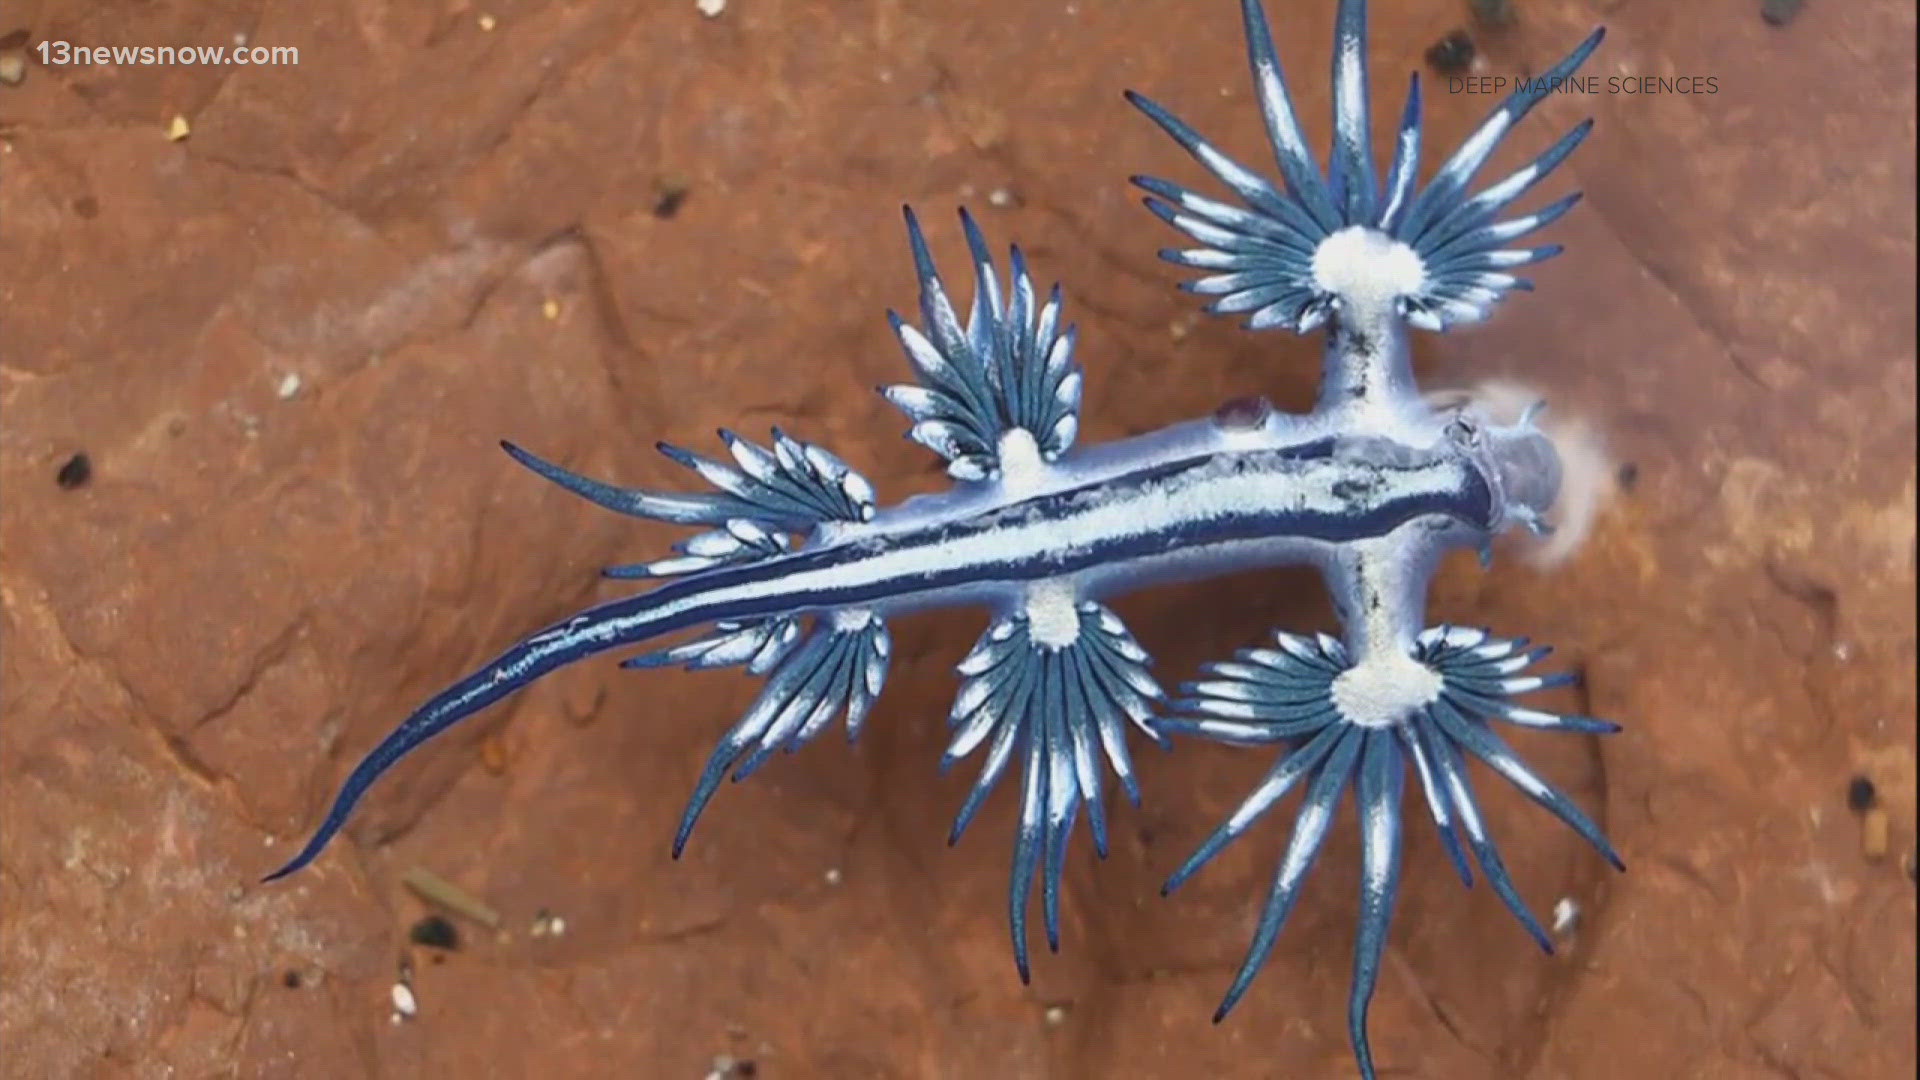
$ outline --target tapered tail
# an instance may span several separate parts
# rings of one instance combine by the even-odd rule
[[[660,655],[695,668],[747,662],[753,653],[728,660],[746,639],[768,646],[768,664],[749,668],[761,675],[795,634],[794,617],[803,611],[827,609],[769,587],[728,602],[710,602],[729,585],[778,571],[773,564],[812,563],[834,554],[816,549],[807,555],[789,556],[792,532],[810,532],[825,522],[862,522],[874,514],[873,492],[865,480],[826,450],[791,438],[775,429],[771,451],[723,430],[735,467],[662,444],[661,450],[711,483],[717,491],[679,495],[621,488],[584,477],[503,442],[509,454],[539,475],[598,504],[628,515],[711,529],[679,544],[677,557],[607,571],[616,578],[679,578],[649,592],[599,605],[529,637],[431,699],[412,714],[356,766],[340,790],[320,827],[297,856],[263,880],[272,881],[302,869],[322,852],[375,781],[404,756],[434,736],[555,669],[609,649],[638,644],[672,632],[711,622],[718,624],[714,635]],[[777,639],[778,649],[754,635]]]
[[[515,644],[495,659],[441,692],[415,711],[358,764],[345,781],[321,825],[300,852],[284,865],[262,880],[270,882],[303,868],[321,853],[345,823],[360,798],[397,761],[429,739],[558,668],[606,650],[642,642],[701,621],[698,610],[670,602],[681,589],[670,587],[597,606]]]

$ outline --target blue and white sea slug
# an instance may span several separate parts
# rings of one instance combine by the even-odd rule
[[[920,290],[920,324],[892,318],[916,382],[882,390],[913,423],[907,436],[947,459],[952,490],[881,507],[867,481],[831,453],[774,430],[769,447],[721,431],[730,461],[661,446],[715,489],[691,495],[626,489],[582,477],[509,444],[508,453],[538,474],[614,512],[702,528],[667,559],[607,570],[609,577],[663,582],[535,633],[423,704],[354,768],[315,835],[273,878],[313,861],[381,773],[428,739],[565,664],[687,630],[698,636],[624,660],[624,666],[740,667],[767,680],[763,693],[721,741],[697,782],[673,843],[676,856],[723,777],[741,778],[844,718],[856,737],[887,675],[890,619],[922,608],[985,607],[992,621],[964,661],[944,766],[979,752],[984,765],[952,828],[955,839],[1016,759],[1022,781],[1009,904],[1015,963],[1028,976],[1026,910],[1038,876],[1048,945],[1058,948],[1059,885],[1070,832],[1083,806],[1097,851],[1106,852],[1105,769],[1138,801],[1128,729],[1160,741],[1175,732],[1280,750],[1267,777],[1167,883],[1176,887],[1294,787],[1306,792],[1249,952],[1215,1019],[1235,1005],[1270,952],[1347,788],[1354,789],[1362,835],[1360,920],[1350,1001],[1350,1033],[1363,1075],[1375,1075],[1365,1025],[1399,882],[1402,788],[1411,768],[1456,869],[1471,883],[1465,841],[1494,890],[1544,948],[1550,939],[1519,898],[1481,819],[1464,762],[1476,757],[1619,863],[1596,824],[1511,752],[1497,725],[1603,734],[1614,724],[1522,708],[1513,698],[1567,680],[1524,673],[1546,651],[1477,630],[1425,624],[1425,593],[1439,559],[1452,548],[1488,550],[1494,536],[1515,525],[1541,530],[1562,486],[1560,454],[1533,414],[1503,425],[1470,404],[1438,407],[1414,385],[1408,333],[1481,318],[1508,292],[1530,286],[1510,271],[1559,253],[1558,246],[1509,247],[1570,209],[1574,194],[1525,215],[1500,217],[1585,137],[1584,122],[1519,171],[1471,196],[1468,188],[1505,133],[1599,45],[1599,30],[1545,75],[1525,83],[1419,188],[1420,98],[1416,74],[1384,180],[1369,147],[1364,2],[1339,3],[1333,67],[1335,139],[1324,176],[1304,142],[1259,0],[1242,0],[1248,53],[1280,176],[1278,184],[1229,159],[1162,107],[1134,93],[1128,97],[1233,192],[1238,205],[1144,176],[1148,208],[1199,244],[1164,257],[1206,273],[1186,287],[1256,329],[1326,330],[1323,384],[1313,412],[1287,416],[1254,397],[1149,434],[1096,446],[1076,446],[1083,375],[1057,287],[1043,300],[1017,247],[1004,284],[976,223],[960,215],[976,278],[964,323],[909,209],[906,222]],[[1172,701],[1150,673],[1151,658],[1103,601],[1132,589],[1291,563],[1319,568],[1335,602],[1343,636],[1277,634],[1273,644],[1209,666]]]

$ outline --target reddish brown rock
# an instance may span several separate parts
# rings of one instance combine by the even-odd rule
[[[512,467],[497,439],[632,483],[680,483],[646,445],[780,423],[838,450],[894,496],[935,482],[871,387],[904,371],[880,312],[913,301],[897,204],[920,204],[939,255],[959,254],[947,207],[966,201],[1066,288],[1089,370],[1087,436],[1141,431],[1253,393],[1302,408],[1318,371],[1317,343],[1200,320],[1152,251],[1170,241],[1123,182],[1141,170],[1193,180],[1199,170],[1118,99],[1123,86],[1154,93],[1246,161],[1267,161],[1231,3],[734,3],[710,20],[689,4],[523,3],[494,10],[336,0],[316,6],[163,2],[34,13],[34,42],[296,45],[298,66],[31,68],[0,92],[0,645],[0,1040],[17,1075],[705,1075],[723,1055],[768,1075],[1343,1075],[1356,841],[1339,831],[1265,973],[1231,1023],[1205,1023],[1242,952],[1284,830],[1271,821],[1166,902],[1157,885],[1267,766],[1258,754],[1194,746],[1142,754],[1147,809],[1118,811],[1111,859],[1076,854],[1066,889],[1065,948],[1021,988],[1006,952],[1003,895],[1012,806],[1003,792],[954,851],[941,844],[967,779],[931,780],[956,660],[979,627],[960,613],[902,623],[891,685],[857,748],[831,738],[719,796],[679,864],[666,843],[708,747],[753,693],[745,679],[584,665],[449,736],[385,781],[319,865],[284,884],[253,885],[314,822],[345,768],[423,697],[515,637],[602,594],[597,567],[661,550],[671,531],[615,519]],[[1712,76],[1714,94],[1556,95],[1500,159],[1517,164],[1588,112],[1600,123],[1569,169],[1589,198],[1554,231],[1570,250],[1484,327],[1420,341],[1433,386],[1515,378],[1592,423],[1636,473],[1568,564],[1449,568],[1433,611],[1553,642],[1586,673],[1586,708],[1629,725],[1605,744],[1522,738],[1522,749],[1602,817],[1631,867],[1618,877],[1524,800],[1484,783],[1493,827],[1535,911],[1570,897],[1584,914],[1556,957],[1541,957],[1486,890],[1461,891],[1415,811],[1405,893],[1373,1021],[1382,1066],[1418,1076],[1909,1075],[1915,1066],[1914,834],[1914,81],[1912,5],[1814,5],[1784,31],[1719,9],[1615,6],[1594,75]],[[1314,579],[1284,574],[1130,597],[1122,610],[1172,680],[1282,624],[1327,625]],[[463,948],[436,961],[405,938],[424,907],[399,879],[424,865],[501,912],[502,934],[462,924]],[[1376,11],[1377,132],[1386,137],[1399,78],[1460,15],[1431,1]],[[1591,5],[1551,2],[1480,44],[1493,72],[1538,72],[1599,18]],[[1331,5],[1301,5],[1276,24],[1310,133],[1324,140]],[[1842,796],[1856,772],[1870,773],[1893,824],[1889,859],[1869,864]],[[1429,157],[1464,134],[1494,102],[1428,81]],[[394,1025],[388,993],[406,956],[419,1016]],[[80,450],[93,475],[65,489],[55,475]],[[495,771],[479,751],[490,732],[507,751]]]

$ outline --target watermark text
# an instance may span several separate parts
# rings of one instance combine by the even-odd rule
[[[1584,76],[1519,78],[1500,75],[1452,77],[1447,78],[1447,92],[1468,94],[1551,93],[1593,95],[1651,95],[1670,94],[1710,96],[1719,93],[1717,76]]]
[[[53,66],[283,66],[299,64],[299,49],[292,46],[251,46],[243,44],[228,46],[103,46],[83,46],[64,41],[43,41],[34,46],[43,64]]]

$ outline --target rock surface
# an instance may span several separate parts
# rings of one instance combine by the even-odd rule
[[[709,18],[690,1],[156,2],[7,7],[0,42],[297,46],[296,66],[28,66],[0,91],[0,618],[0,1039],[9,1076],[671,1076],[872,1076],[1342,1076],[1357,839],[1340,828],[1269,966],[1230,1023],[1205,1023],[1241,954],[1286,827],[1271,820],[1167,902],[1157,885],[1268,765],[1262,754],[1194,746],[1143,756],[1147,809],[1118,812],[1114,855],[1097,864],[1079,837],[1066,891],[1065,948],[1021,988],[1007,954],[1002,902],[1013,799],[1003,790],[957,850],[940,843],[967,778],[932,779],[955,662],[980,624],[964,614],[902,622],[892,682],[859,746],[828,740],[721,794],[678,865],[666,842],[707,749],[753,693],[745,678],[581,666],[447,736],[384,783],[317,867],[278,886],[254,885],[310,829],[344,770],[418,700],[517,636],[601,596],[596,568],[662,550],[672,532],[617,520],[519,471],[493,448],[502,436],[588,471],[640,484],[680,482],[646,444],[780,423],[836,449],[894,497],[936,482],[872,387],[904,370],[880,312],[913,303],[897,204],[921,205],[941,255],[959,252],[946,208],[965,201],[1067,289],[1089,372],[1086,438],[1138,432],[1256,391],[1292,408],[1311,400],[1315,344],[1201,319],[1152,252],[1172,238],[1135,204],[1129,172],[1196,178],[1197,169],[1119,99],[1124,86],[1151,92],[1247,161],[1266,161],[1231,4],[737,0]],[[1785,30],[1738,6],[1538,2],[1479,45],[1490,75],[1540,71],[1602,18],[1612,27],[1593,75],[1713,77],[1715,93],[1555,95],[1501,157],[1516,164],[1589,112],[1599,128],[1551,187],[1589,195],[1552,237],[1570,248],[1486,326],[1420,342],[1430,386],[1513,378],[1601,430],[1621,477],[1586,546],[1556,570],[1450,568],[1433,611],[1552,642],[1587,674],[1586,708],[1629,725],[1606,743],[1521,738],[1522,750],[1602,818],[1630,865],[1619,877],[1522,799],[1483,784],[1515,877],[1538,913],[1569,897],[1583,914],[1556,957],[1538,955],[1485,888],[1462,892],[1414,810],[1406,888],[1372,1024],[1380,1061],[1399,1076],[1906,1076],[1915,1068],[1914,12],[1911,3],[1813,4]],[[1281,625],[1326,626],[1327,607],[1307,578],[1145,593],[1119,605],[1171,680]],[[1405,72],[1466,8],[1427,0],[1375,12],[1376,128],[1385,139]],[[400,880],[426,866],[501,912],[499,933],[463,923],[464,948],[441,958],[406,939],[425,906]],[[1310,133],[1324,140],[1330,3],[1275,14]],[[1428,77],[1429,155],[1457,141],[1493,103]],[[1889,855],[1868,861],[1844,793],[1865,773],[1893,821]],[[418,1017],[391,1023],[389,985],[410,965]],[[84,450],[93,476],[65,490],[59,468]]]

